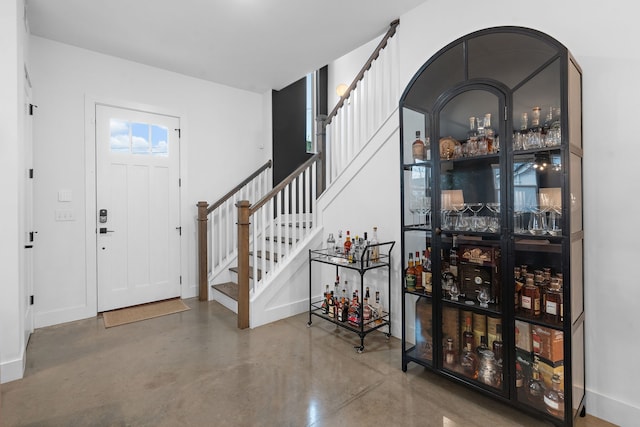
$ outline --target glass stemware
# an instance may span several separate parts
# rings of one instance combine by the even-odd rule
[[[546,213],[544,209],[534,208],[532,207],[530,210],[529,225],[529,232],[533,235],[541,235],[545,233],[547,229],[546,222]]]
[[[482,287],[479,291],[477,298],[480,303],[480,307],[484,308],[488,308],[488,303],[490,299],[490,296],[488,288],[484,287]]]
[[[483,209],[485,203],[474,202],[476,203],[466,203],[467,208],[473,213],[473,217],[471,219],[471,227],[472,231],[484,231],[485,227],[482,224],[478,216],[478,212]]]
[[[498,232],[500,227],[500,220],[499,216],[500,212],[500,203],[494,202],[489,202],[485,204],[491,213],[487,227],[487,231],[494,233]]]
[[[453,211],[455,212],[455,230],[465,231],[469,230],[468,220],[463,215],[468,208],[467,203],[458,203],[456,204],[452,204]]]

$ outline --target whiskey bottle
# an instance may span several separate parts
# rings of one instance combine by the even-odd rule
[[[415,286],[417,292],[424,292],[423,281],[423,262],[420,258],[420,252],[416,250],[415,255],[414,265],[415,273]]]
[[[563,292],[561,286],[560,278],[554,277],[545,291],[544,306],[544,320],[555,323],[561,323],[563,320]]]
[[[335,307],[334,292],[332,291],[330,291],[330,296],[328,302],[328,316],[332,318],[335,317]]]
[[[559,418],[564,418],[564,394],[560,388],[560,384],[561,380],[558,374],[553,374],[551,381],[552,387],[546,391],[543,399],[547,412],[552,415]]]
[[[489,350],[487,342],[487,337],[484,335],[483,334],[480,338],[480,344],[477,348],[476,346],[476,353],[479,355],[488,350]]]
[[[430,138],[429,136],[425,136],[425,140],[424,157],[425,160],[431,160],[431,149]]]
[[[329,302],[329,294],[330,296],[329,290],[329,286],[327,283],[321,308],[322,308],[322,313],[324,314],[328,314]]]
[[[522,289],[521,303],[520,305],[523,315],[531,318],[539,316],[541,312],[541,299],[540,290],[534,283],[534,275],[530,273],[527,273],[524,287]]]
[[[381,324],[383,320],[383,307],[381,303],[380,296],[380,292],[376,290],[375,297],[375,310],[377,311],[376,324]]]
[[[373,227],[373,233],[371,241],[372,248],[371,249],[371,262],[376,263],[380,262],[380,255],[378,243],[379,243],[377,233],[377,227]]]
[[[425,160],[425,145],[420,136],[421,134],[419,130],[416,133],[416,139],[412,145],[412,154],[414,163],[421,162]]]
[[[484,117],[484,129],[485,139],[487,146],[487,153],[491,154],[492,153],[497,152],[495,145],[494,147],[495,132],[491,125],[491,113],[486,113]]]
[[[433,291],[432,280],[432,266],[430,257],[430,253],[431,247],[424,251],[424,258],[422,276],[423,286],[425,294],[431,296]]]
[[[474,335],[472,331],[472,317],[470,316],[465,318],[465,329],[462,335],[462,348],[464,349],[468,347],[472,350],[475,345],[475,340]]]
[[[366,295],[363,299],[363,306],[362,310],[363,322],[367,323],[371,320],[372,310],[371,306],[369,303],[369,299]]]
[[[540,376],[539,372],[538,363],[534,361],[532,368],[531,378],[528,382],[527,387],[527,399],[529,403],[533,406],[540,408],[542,406],[543,400],[545,393],[545,388]]]
[[[406,270],[405,277],[405,281],[406,289],[411,292],[415,292],[416,288],[416,274],[413,257],[413,253],[409,253],[408,262],[408,266]]]
[[[478,358],[475,352],[473,351],[472,344],[468,343],[464,349],[460,364],[462,368],[464,375],[472,379],[478,379]]]
[[[444,354],[444,363],[445,367],[451,368],[452,370],[456,363],[456,353],[454,349],[453,348],[453,339],[451,338],[447,338],[446,344],[446,348]]]
[[[524,375],[520,362],[516,361],[516,369],[515,380],[516,394],[520,400],[522,397],[522,391],[524,387]]]

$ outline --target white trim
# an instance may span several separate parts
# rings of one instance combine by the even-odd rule
[[[23,350],[20,357],[16,359],[9,361],[5,361],[0,364],[0,383],[6,383],[12,381],[18,380],[23,378],[26,365],[26,352],[27,351]]]
[[[586,413],[620,426],[628,426],[637,425],[638,419],[640,419],[640,408],[633,406],[629,403],[626,403],[601,394],[592,390],[588,390],[586,394]]]

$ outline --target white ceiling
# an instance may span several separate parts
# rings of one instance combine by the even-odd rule
[[[27,14],[32,34],[79,47],[230,86],[260,93],[273,89],[278,90],[384,33],[392,20],[427,0],[163,0],[27,0]]]

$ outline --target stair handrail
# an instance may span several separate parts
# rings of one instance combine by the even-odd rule
[[[264,196],[257,202],[249,207],[250,216],[254,214],[263,206],[296,178],[305,170],[311,165],[320,159],[320,153],[315,153],[307,160],[285,178],[269,192]]]
[[[251,270],[253,274],[254,283],[253,288],[254,292],[259,291],[259,284],[264,285],[265,273],[276,271],[274,247],[283,241],[286,248],[285,253],[278,255],[278,264],[296,250],[299,238],[302,242],[306,235],[310,235],[314,222],[311,216],[315,211],[315,166],[321,157],[320,153],[314,154],[253,205],[247,199],[236,202],[238,210],[238,229],[237,278],[238,282],[237,321],[238,328],[243,329],[250,326],[249,306]],[[288,228],[283,233],[281,225],[293,224],[293,230],[290,236]],[[270,244],[270,265],[267,269],[267,244]],[[258,266],[258,253],[261,249],[262,270]],[[252,224],[255,232],[250,232]],[[252,255],[254,262],[249,262]],[[251,222],[253,216],[258,217]],[[259,271],[263,272],[261,279]],[[253,246],[253,255],[250,251]],[[280,204],[276,204],[279,198]]]
[[[207,213],[213,212],[216,208],[220,206],[246,185],[259,175],[265,170],[272,167],[272,160],[270,159],[263,165],[223,196],[219,200],[212,204],[207,207]]]
[[[208,226],[209,218],[214,212],[255,180],[256,178],[265,179],[265,177],[260,178],[263,173],[268,169],[272,167],[272,159],[269,160],[214,203],[209,204],[205,201],[199,201],[197,204],[197,220],[198,228],[197,232],[198,244],[198,276],[199,300],[204,301],[208,300],[209,265],[209,251]],[[269,178],[269,187],[271,187],[271,179]]]
[[[389,39],[395,35],[398,26],[401,20],[397,19],[390,23],[389,29],[361,69],[331,112],[329,113],[324,121],[326,125],[330,124],[333,119],[349,97],[358,84],[363,78],[367,70],[369,70],[373,62],[379,57],[380,53],[386,46]]]

